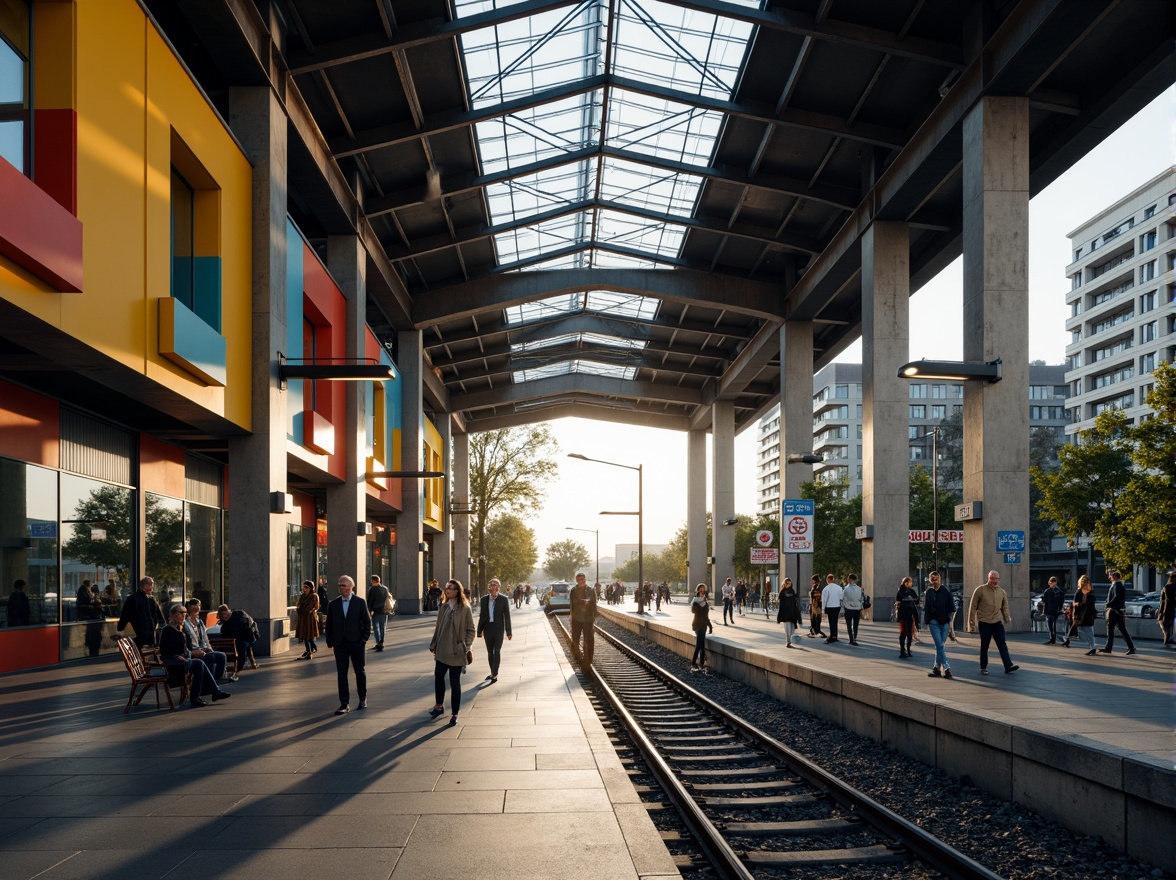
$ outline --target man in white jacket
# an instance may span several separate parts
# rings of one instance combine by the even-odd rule
[[[829,625],[829,634],[825,641],[826,644],[838,642],[838,623],[843,595],[843,589],[833,574],[827,574],[826,579],[826,584],[822,592],[822,601],[823,609]]]

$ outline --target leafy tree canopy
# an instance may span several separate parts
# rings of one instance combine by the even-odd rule
[[[498,577],[505,585],[525,581],[533,570],[538,559],[538,552],[533,531],[523,523],[521,518],[513,514],[503,514],[489,521],[485,531],[486,563],[487,577]]]
[[[543,564],[544,571],[554,579],[570,581],[578,571],[587,571],[592,559],[584,545],[577,541],[570,539],[556,542],[548,546],[546,557]],[[594,578],[594,573],[589,575]]]
[[[845,499],[848,487],[846,481],[834,482],[815,481],[801,484],[801,497],[814,500],[814,541],[813,572],[831,572],[842,575],[860,570],[861,552],[854,530],[862,521],[862,499],[861,494]]]

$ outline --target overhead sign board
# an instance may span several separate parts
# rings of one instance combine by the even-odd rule
[[[755,565],[779,565],[779,552],[776,548],[754,547],[750,547],[750,564]]]
[[[998,530],[996,534],[996,550],[999,552],[1025,552],[1025,531],[1000,531]]]
[[[782,540],[782,549],[789,553],[813,553],[813,520],[815,513],[815,502],[811,500],[792,499],[783,501],[781,522]]]
[[[855,540],[872,540],[874,536],[874,529],[873,525],[860,525],[855,527]]]
[[[934,530],[910,530],[908,536],[908,543],[934,543]],[[940,529],[938,535],[938,543],[962,543],[964,534],[963,530],[952,530]]]
[[[771,547],[774,541],[774,535],[770,530],[764,529],[756,531],[755,539],[757,544],[761,547]]]
[[[1019,564],[1021,561],[1021,552],[1004,552],[1004,563],[1009,565],[1014,564]]]
[[[983,503],[980,501],[972,501],[957,505],[954,507],[954,514],[955,520],[959,522],[981,520],[983,517]]]

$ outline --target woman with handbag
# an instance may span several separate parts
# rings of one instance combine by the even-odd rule
[[[913,588],[913,579],[908,576],[903,578],[895,599],[895,616],[899,625],[900,649],[900,658],[912,658],[911,645],[917,630],[917,620],[919,608],[919,599]]]
[[[461,583],[451,578],[443,588],[442,601],[429,650],[435,657],[435,689],[436,703],[429,713],[433,719],[444,713],[445,677],[449,677],[452,716],[448,725],[455,726],[458,722],[461,699],[460,678],[463,668],[472,661],[471,647],[476,637],[476,629],[471,610]]]
[[[1088,646],[1087,656],[1092,656],[1096,654],[1094,633],[1093,629],[1096,617],[1095,598],[1089,577],[1084,574],[1079,579],[1073,605],[1073,620],[1079,636]]]
[[[794,635],[801,622],[801,612],[798,594],[791,578],[785,577],[778,598],[777,623],[784,623],[786,638],[786,647],[790,649],[794,647]]]
[[[310,659],[312,654],[317,652],[316,640],[320,634],[319,615],[319,600],[313,581],[307,580],[302,583],[302,593],[298,600],[297,607],[297,617],[295,637],[303,642],[305,650],[299,659]]]

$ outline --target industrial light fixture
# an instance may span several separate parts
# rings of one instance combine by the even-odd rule
[[[937,379],[961,381],[983,381],[994,384],[1002,379],[1002,359],[997,359],[983,363],[921,359],[907,363],[900,367],[897,374],[899,378],[914,379]]]
[[[741,521],[737,518],[724,519],[723,524],[725,526],[731,526],[736,525]]]
[[[395,378],[393,368],[369,358],[330,358],[297,363],[292,363],[279,351],[278,356],[279,363],[278,370],[280,388],[285,389],[288,380],[333,381],[386,381]]]
[[[807,453],[788,453],[786,459],[787,463],[792,464],[816,464],[821,463],[825,460],[822,455]]]

